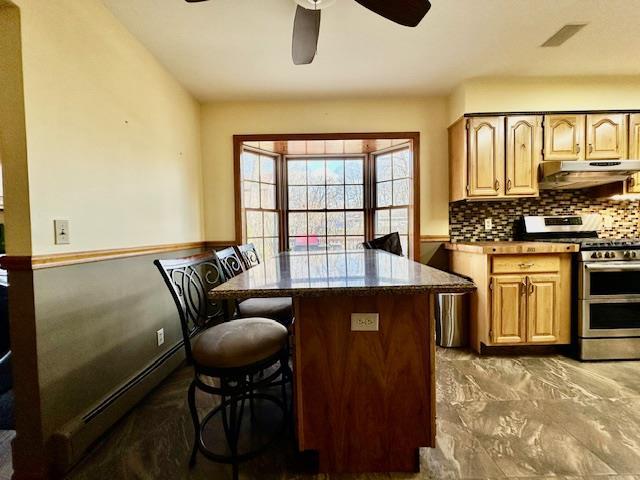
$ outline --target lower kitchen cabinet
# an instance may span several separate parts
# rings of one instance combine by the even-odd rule
[[[479,353],[482,346],[570,344],[571,335],[571,254],[574,246],[563,244],[542,244],[556,246],[528,248],[538,248],[540,252],[526,254],[492,253],[493,248],[483,245],[475,247],[471,244],[449,244],[451,271],[472,279],[478,288],[471,296],[470,315],[470,346]],[[519,242],[508,242],[516,249]]]

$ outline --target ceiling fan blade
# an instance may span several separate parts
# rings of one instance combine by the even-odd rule
[[[387,19],[404,26],[413,27],[417,26],[430,9],[431,7],[429,0],[354,0],[359,4],[368,9]]]
[[[297,6],[294,22],[292,41],[292,57],[294,65],[310,64],[313,60],[317,51],[317,46],[319,34],[321,14],[321,10],[312,10],[306,9],[300,6]]]

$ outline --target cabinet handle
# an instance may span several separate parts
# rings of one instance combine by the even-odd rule
[[[518,264],[518,266],[523,269],[528,268],[530,268],[535,264],[531,263],[522,263]]]
[[[529,295],[532,295],[534,293],[535,289],[535,285],[530,281],[529,277],[527,277],[527,281],[529,285]]]
[[[593,145],[591,144],[590,143],[588,149],[589,153],[593,153]]]
[[[576,153],[578,153],[579,154],[581,150],[580,145],[578,144],[576,144]]]
[[[495,190],[498,191],[500,187],[500,181],[496,179],[494,184]]]
[[[507,192],[508,191],[510,191],[512,187],[512,183],[511,179],[508,179],[506,185]]]
[[[629,187],[634,187],[636,185],[636,181],[635,177],[631,177],[629,180]]]

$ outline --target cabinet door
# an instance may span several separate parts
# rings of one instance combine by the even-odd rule
[[[586,159],[590,160],[601,159],[622,159],[626,157],[627,129],[626,114],[588,114],[586,122],[587,128],[587,146]]]
[[[546,115],[544,118],[544,134],[545,138],[544,155],[544,160],[584,160],[584,137],[585,115],[579,115]]]
[[[527,342],[536,342],[534,343],[547,342],[552,343],[558,341],[559,332],[560,298],[559,286],[561,277],[557,274],[549,275],[541,275],[532,275],[527,278]]]
[[[507,196],[533,195],[538,193],[538,166],[541,160],[542,138],[542,116],[509,116],[506,120],[507,147],[506,154],[506,177],[505,192]]]
[[[492,197],[503,196],[504,192],[504,117],[479,117],[469,119],[468,128],[468,173],[469,177],[468,192],[469,197]]]
[[[492,315],[490,341],[494,344],[507,344],[522,343],[526,341],[526,307],[526,288],[525,277],[520,275],[514,276],[501,275],[492,277]]]
[[[640,159],[640,114],[631,114],[630,119],[629,154],[629,158],[635,160]],[[631,193],[640,193],[640,173],[636,173],[630,180],[628,190]]]

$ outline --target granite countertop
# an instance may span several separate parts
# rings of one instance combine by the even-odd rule
[[[269,260],[233,278],[208,292],[211,299],[287,296],[312,296],[341,294],[352,295],[364,295],[382,293],[459,292],[470,291],[476,288],[473,283],[461,277],[379,250],[358,250],[354,251],[319,252],[284,252]]]
[[[449,250],[483,254],[534,254],[557,253],[571,253],[578,252],[580,248],[578,244],[570,243],[542,242],[497,241],[481,241],[477,242],[469,242],[449,243],[445,244],[445,248]]]

